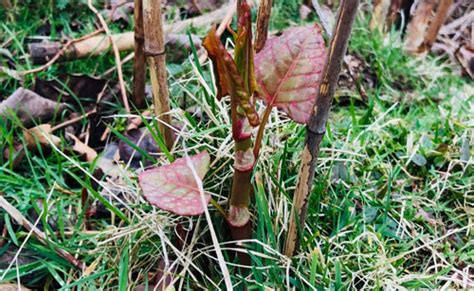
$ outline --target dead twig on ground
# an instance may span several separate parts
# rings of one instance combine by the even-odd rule
[[[62,47],[58,52],[56,43],[55,45],[49,44],[45,44],[41,47],[41,51],[47,56],[52,55],[47,51],[52,48],[55,52],[54,56],[45,64],[39,67],[33,69],[20,72],[20,75],[26,75],[40,72],[45,70],[52,65],[57,61],[67,52],[70,47],[76,43],[80,42],[95,36],[103,32],[103,28],[81,37],[77,39],[70,40],[65,44]],[[31,55],[31,50],[30,53]]]
[[[115,43],[119,51],[129,51],[134,49],[135,37],[133,31],[115,34],[111,34],[111,38],[106,35],[98,35],[82,39],[82,38],[73,41],[59,57],[57,61],[72,60],[87,57],[100,55],[109,51],[113,43]],[[207,14],[193,18],[188,19],[171,24],[165,25],[164,29],[167,34],[174,34],[182,32],[190,27],[206,27],[216,22],[222,22],[219,28],[222,33],[230,22],[235,11],[234,5],[226,5],[217,10]],[[64,46],[56,41],[51,43],[33,43],[29,45],[28,50],[34,64],[43,64],[58,53]]]
[[[80,121],[83,119],[88,117],[93,114],[97,112],[96,108],[91,110],[81,115],[71,119],[65,121],[51,128],[51,132],[61,129],[75,123]]]

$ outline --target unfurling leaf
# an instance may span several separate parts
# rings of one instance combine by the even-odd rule
[[[255,58],[255,68],[257,83],[259,86],[258,97],[264,100],[268,106],[275,106],[284,110],[295,122],[302,123],[306,123],[310,116],[312,108],[318,93],[320,80],[326,57],[326,51],[324,41],[319,26],[306,26],[287,29],[281,36],[270,38],[267,42],[263,50],[258,53]]]
[[[237,69],[235,62],[217,37],[215,25],[204,40],[203,45],[206,49],[212,62],[216,78],[216,85],[218,90],[217,97],[218,99],[230,94],[233,106],[240,106],[244,112],[249,121],[252,126],[257,126],[259,123],[259,118],[254,106],[251,102],[251,98],[245,89],[243,80]]]
[[[235,39],[235,57],[234,57],[237,68],[243,80],[245,89],[248,94],[251,97],[255,91],[257,86],[255,77],[254,66],[254,51],[252,43],[252,36],[251,13],[250,6],[244,1],[242,1],[239,13],[238,26],[237,33],[234,35]]]
[[[202,214],[205,210],[204,206],[201,201],[200,192],[191,168],[187,165],[186,158],[181,158],[176,160],[171,164],[145,171],[139,175],[139,182],[141,187],[148,202],[162,209],[179,215],[188,216]],[[190,158],[196,172],[200,179],[203,179],[209,168],[210,162],[210,158],[206,150]],[[210,195],[205,195],[206,205],[210,200]]]

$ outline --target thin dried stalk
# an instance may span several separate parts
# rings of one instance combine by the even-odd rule
[[[330,46],[319,89],[319,94],[313,109],[313,113],[307,125],[306,137],[304,150],[301,155],[301,166],[299,172],[298,182],[294,197],[293,206],[291,212],[289,228],[284,253],[288,256],[292,256],[298,245],[298,238],[297,225],[304,226],[306,216],[308,199],[311,192],[316,164],[320,148],[320,144],[326,132],[326,124],[334,93],[337,86],[337,82],[344,57],[346,53],[349,40],[359,1],[360,0],[342,0],[341,2],[338,16]]]
[[[272,0],[260,0],[260,4],[258,12],[256,28],[256,33],[255,48],[256,52],[260,51],[264,48],[268,35],[269,22],[270,20],[272,5]]]
[[[125,85],[123,78],[123,74],[122,70],[121,65],[120,53],[118,48],[112,37],[112,35],[103,17],[93,5],[92,0],[88,0],[88,5],[89,9],[95,13],[100,22],[112,45],[113,50],[115,58],[116,65],[117,67],[117,71],[122,99],[126,112],[126,113],[130,114],[130,108],[127,96]]]
[[[134,48],[134,55],[133,78],[133,102],[137,108],[144,108],[146,104],[145,103],[145,89],[146,67],[146,58],[144,48],[144,32],[143,19],[142,0],[134,0],[134,18],[135,22],[134,33],[134,39],[135,43]]]
[[[222,21],[219,25],[216,34],[219,36],[223,35],[222,34],[229,25],[231,24],[232,20],[233,17],[236,10],[236,6],[235,4],[231,4],[228,8],[228,10],[225,15]]]
[[[166,59],[165,45],[161,7],[161,1],[149,0],[143,0],[144,31],[145,35],[145,51],[148,57],[153,95],[154,108],[156,116],[165,124],[160,124],[161,132],[164,137],[166,145],[168,149],[172,148],[174,142],[171,130],[171,117],[168,113],[170,110],[169,95],[167,82]]]
[[[446,20],[448,13],[449,9],[453,2],[453,0],[441,0],[437,8],[436,13],[430,25],[426,34],[422,50],[426,51],[430,49],[435,41],[438,35],[440,29]]]

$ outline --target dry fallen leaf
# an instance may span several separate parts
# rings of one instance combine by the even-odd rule
[[[71,138],[74,142],[74,144],[72,148],[72,150],[86,157],[86,161],[91,162],[93,162],[97,156],[97,152],[81,141],[75,136],[71,134],[67,134],[67,136]]]
[[[58,146],[62,140],[60,138],[52,134],[51,128],[52,128],[50,124],[42,124],[35,127],[25,130],[24,131],[24,138],[28,148],[35,148],[38,142],[41,146],[46,146],[52,143],[53,145]]]
[[[32,126],[35,122],[40,123],[49,121],[54,115],[61,112],[65,107],[65,105],[45,98],[30,90],[19,87],[16,91],[0,104],[0,118],[6,118],[13,112],[23,124],[26,128]]]
[[[127,139],[145,152],[150,154],[151,156],[155,155],[161,151],[152,134],[145,128],[140,129],[133,129],[127,132],[125,136]],[[127,143],[123,140],[120,140],[118,145],[119,151],[120,160],[128,164],[129,163],[132,168],[139,168],[143,157],[140,152],[133,148]]]

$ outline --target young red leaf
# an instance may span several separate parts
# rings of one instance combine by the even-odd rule
[[[281,36],[270,38],[267,42],[263,50],[258,53],[255,58],[255,69],[257,82],[259,86],[258,97],[264,100],[268,106],[276,106],[284,110],[295,122],[302,123],[306,123],[310,116],[313,105],[318,92],[322,72],[326,57],[326,51],[324,41],[319,26],[306,26],[287,29]]]
[[[230,95],[231,99],[235,106],[239,105],[252,126],[257,126],[259,123],[258,115],[252,102],[250,97],[245,89],[243,80],[238,71],[235,62],[217,37],[215,25],[204,40],[203,45],[206,49],[213,64],[216,80],[218,90],[217,97],[219,99],[224,96]]]
[[[252,96],[257,86],[255,77],[254,66],[254,49],[252,43],[252,33],[251,10],[249,5],[244,1],[242,1],[239,11],[239,15],[237,32],[234,36],[235,40],[235,46],[234,57],[237,69],[239,72],[243,80],[245,88],[249,96]]]
[[[139,175],[139,183],[148,202],[164,210],[183,216],[189,216],[202,214],[205,210],[202,203],[199,189],[191,169],[186,162],[186,158],[181,158],[176,160],[171,164],[145,171]],[[209,168],[210,162],[210,157],[206,150],[190,158],[200,179],[203,179]],[[205,195],[206,205],[210,200],[210,195]]]

